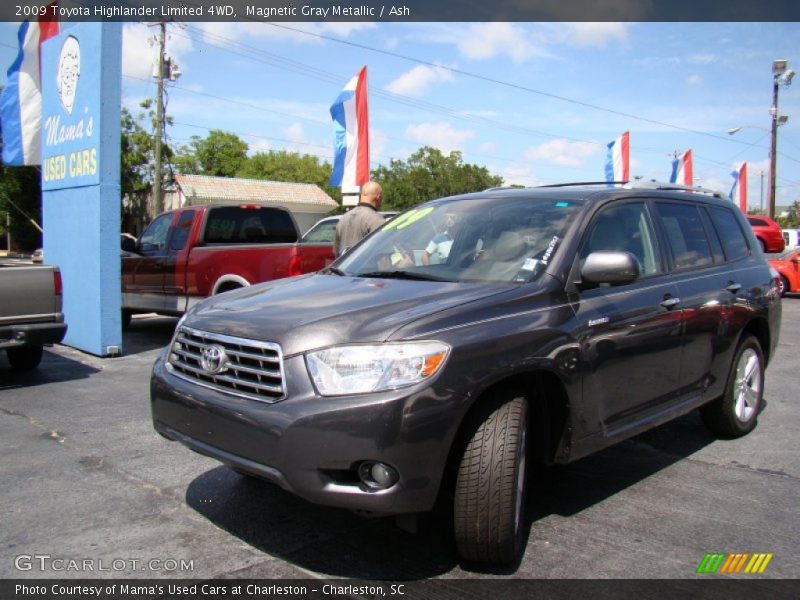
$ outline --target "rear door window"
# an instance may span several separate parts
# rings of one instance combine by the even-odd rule
[[[688,204],[658,202],[657,206],[661,221],[670,249],[675,269],[684,269],[701,267],[713,264],[712,254],[707,235],[700,215],[696,206]]]
[[[731,210],[719,207],[712,207],[709,211],[713,223],[719,235],[726,257],[728,261],[734,261],[743,258],[749,254],[749,247],[744,233],[741,228],[738,220]]]

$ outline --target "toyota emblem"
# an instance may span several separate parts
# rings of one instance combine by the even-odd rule
[[[226,370],[227,366],[228,358],[223,347],[215,344],[203,348],[201,355],[201,367],[207,372],[211,374],[218,374]]]

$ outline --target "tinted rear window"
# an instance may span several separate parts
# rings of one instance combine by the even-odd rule
[[[732,211],[724,208],[714,207],[709,210],[714,225],[719,235],[727,259],[733,261],[747,256],[749,249],[745,235],[740,226],[738,221]]]
[[[268,207],[264,207],[252,209],[235,206],[212,208],[209,212],[205,229],[204,242],[211,244],[247,244],[270,243],[292,243],[297,241],[297,235],[295,226],[291,217],[286,211]]]
[[[761,219],[749,217],[747,219],[750,225],[753,226],[759,226],[763,227],[770,226],[767,222],[762,219]]]
[[[685,204],[659,203],[658,208],[671,250],[675,265],[677,269],[705,266],[712,264],[713,260],[706,233],[699,213],[696,206]]]

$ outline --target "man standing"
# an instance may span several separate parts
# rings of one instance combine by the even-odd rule
[[[334,245],[334,253],[337,258],[360,241],[364,237],[381,226],[384,222],[384,218],[378,212],[382,202],[382,187],[376,182],[370,181],[362,185],[359,204],[344,215],[337,224]]]

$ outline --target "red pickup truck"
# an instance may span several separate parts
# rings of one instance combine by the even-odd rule
[[[203,205],[191,206],[161,214],[144,231],[138,240],[123,239],[122,276],[123,327],[127,326],[132,314],[152,312],[175,315],[183,313],[195,303],[208,296],[253,284],[315,271],[325,267],[334,260],[331,244],[299,244],[300,235],[291,213],[282,208],[246,205]]]

